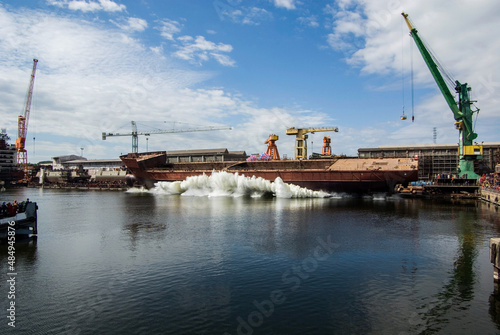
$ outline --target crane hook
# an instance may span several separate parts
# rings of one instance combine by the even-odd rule
[[[400,118],[402,120],[406,120],[407,118],[406,114],[405,116],[404,108],[404,104],[403,106],[403,112]]]

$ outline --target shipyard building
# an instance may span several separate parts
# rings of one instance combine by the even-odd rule
[[[401,145],[395,146],[387,145],[374,148],[364,148],[358,149],[358,158],[418,158],[419,164],[419,179],[426,180],[434,179],[437,175],[444,174],[449,175],[457,173],[458,161],[458,146],[455,142],[454,144],[435,144],[413,145]],[[483,150],[483,159],[475,162],[475,171],[479,174],[494,172],[496,163],[500,162],[500,142],[482,142]]]
[[[235,161],[244,161],[248,157],[245,151],[230,151],[224,147],[220,149],[208,149],[188,150],[168,151],[166,152],[167,158],[167,163],[194,162],[212,162]]]

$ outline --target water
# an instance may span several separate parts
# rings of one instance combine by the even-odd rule
[[[25,334],[359,334],[500,334],[500,299],[494,290],[492,266],[489,262],[489,237],[500,237],[500,217],[497,210],[486,204],[471,202],[458,203],[378,197],[290,198],[238,196],[218,196],[170,195],[159,192],[114,192],[19,189],[0,193],[2,200],[22,200],[28,197],[39,204],[39,237],[36,244],[16,245],[16,329],[12,331],[8,325],[7,247],[0,246],[0,331]]]

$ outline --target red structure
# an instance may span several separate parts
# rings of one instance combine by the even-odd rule
[[[331,151],[331,147],[330,145],[331,141],[330,137],[326,136],[325,136],[323,140],[324,145],[323,146],[322,151],[322,155],[332,155]]]
[[[266,139],[265,144],[268,144],[268,147],[266,153],[270,156],[271,160],[280,160],[280,155],[279,157],[278,149],[275,143],[279,138],[277,135],[273,134],[271,134],[267,140]]]
[[[16,146],[18,153],[18,157],[17,162],[19,166],[23,168],[24,172],[24,180],[26,183],[28,179],[27,164],[28,166],[27,152],[25,148],[25,144],[28,128],[28,124],[32,99],[34,83],[36,68],[38,60],[33,58],[33,66],[25,107],[24,114],[18,117],[18,137],[16,141]]]

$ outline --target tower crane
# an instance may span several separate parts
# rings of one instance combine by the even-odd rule
[[[23,181],[28,182],[28,171],[27,167],[28,161],[27,156],[27,152],[25,148],[25,144],[28,128],[28,124],[30,112],[34,83],[36,68],[38,60],[33,58],[33,65],[29,87],[24,111],[23,115],[18,115],[18,137],[16,141],[17,157],[17,164],[23,168],[24,173],[24,177]]]
[[[299,128],[291,127],[286,130],[287,135],[296,135],[295,144],[295,159],[307,159],[307,141],[306,141],[308,137],[307,133],[323,132],[330,131],[338,132],[338,128],[334,127],[328,128]]]
[[[195,128],[182,129],[160,130],[156,130],[145,132],[137,132],[137,125],[135,121],[131,121],[132,131],[131,133],[108,133],[102,132],[102,140],[106,140],[107,137],[116,136],[132,136],[132,152],[137,154],[138,150],[138,135],[150,136],[152,134],[181,133],[184,132],[212,131],[219,130],[231,130],[231,127],[216,127],[212,126]]]
[[[417,30],[410,21],[407,14],[403,12],[402,15],[408,26],[411,36],[414,40],[424,60],[453,114],[455,121],[455,126],[459,131],[459,145],[458,149],[459,161],[459,174],[471,179],[476,179],[480,177],[474,172],[474,162],[482,158],[483,148],[481,145],[474,145],[473,141],[478,135],[474,132],[473,123],[473,114],[480,109],[472,110],[471,107],[474,101],[471,101],[469,93],[471,90],[467,83],[462,84],[457,80],[453,80],[443,69],[435,57],[428,49],[418,34]],[[458,103],[455,99],[444,79],[442,72],[444,73],[449,82],[453,83],[455,91],[458,95]]]

